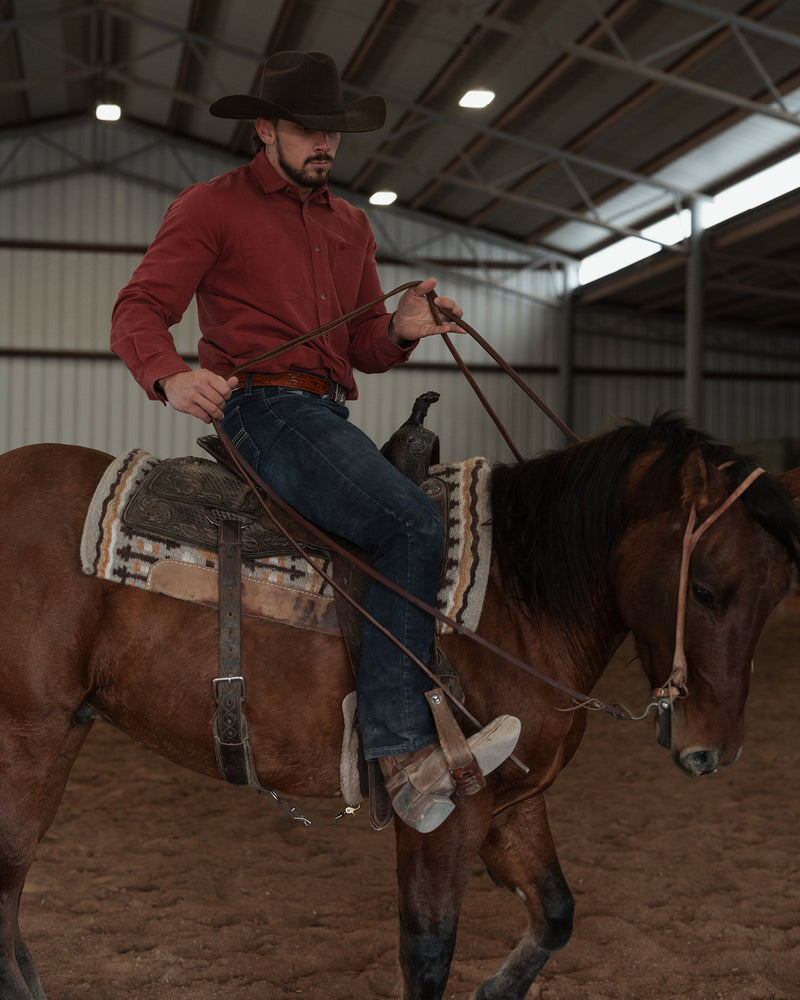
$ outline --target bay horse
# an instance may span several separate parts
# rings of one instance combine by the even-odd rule
[[[217,672],[217,614],[214,609],[83,575],[78,546],[87,507],[111,456],[80,447],[50,444],[25,447],[0,456],[0,649],[0,997],[4,1000],[47,1000],[17,923],[20,895],[38,843],[54,817],[69,774],[96,714],[158,754],[202,774],[218,777],[210,723],[214,710],[211,683]],[[494,555],[479,634],[549,676],[587,695],[629,631],[651,688],[662,686],[671,674],[684,528],[692,505],[702,524],[754,468],[752,462],[668,414],[646,425],[631,422],[533,460],[492,470]],[[442,637],[444,652],[457,670],[469,710],[482,721],[507,712],[522,719],[522,733],[515,753],[529,772],[508,762],[490,776],[483,791],[463,800],[441,828],[425,836],[395,822],[403,1000],[442,1000],[449,972],[461,903],[475,860],[479,855],[494,880],[523,902],[530,923],[515,949],[472,997],[476,1000],[523,998],[548,958],[570,938],[574,902],[557,860],[543,794],[577,749],[587,717],[567,696],[458,634]],[[765,620],[789,587],[791,568],[800,562],[800,532],[791,499],[800,493],[800,468],[779,478],[761,474],[698,541],[690,562],[685,605],[686,686],[672,704],[671,755],[692,776],[735,762],[742,746],[752,655]],[[354,685],[341,639],[247,617],[242,639],[253,750],[260,783],[289,795],[330,797],[338,794],[343,698]]]

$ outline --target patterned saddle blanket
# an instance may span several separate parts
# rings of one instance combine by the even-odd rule
[[[81,545],[82,570],[88,575],[215,607],[218,600],[218,560],[216,540],[220,516],[234,513],[242,522],[241,613],[332,634],[341,634],[332,590],[317,570],[330,573],[330,554],[319,545],[304,545],[306,556],[300,556],[283,536],[260,517],[260,501],[234,476],[214,461],[191,457],[162,461],[145,451],[135,448],[113,461],[101,479],[87,513]],[[438,607],[444,614],[470,630],[477,629],[487,584],[491,551],[490,465],[483,457],[464,462],[430,466],[430,481],[443,483],[447,490],[447,544],[440,584]],[[198,494],[206,514],[198,518]],[[439,634],[449,629],[440,623]]]

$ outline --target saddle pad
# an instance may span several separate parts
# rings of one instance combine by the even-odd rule
[[[122,511],[145,477],[159,465],[159,460],[139,448],[116,458],[101,478],[87,513],[81,545],[81,567],[87,575],[213,606],[217,600],[217,551],[158,538],[130,529],[122,520]],[[486,459],[476,458],[463,463],[432,466],[430,476],[445,481],[449,490],[448,539],[439,595],[439,607],[442,612],[473,631],[477,626],[486,589],[491,552],[490,467]],[[332,590],[315,569],[331,570],[328,561],[319,556],[286,555],[252,558],[242,555],[242,611],[246,614],[328,632],[338,632]],[[450,629],[439,625],[440,634]]]
[[[491,466],[485,458],[475,457],[462,462],[430,466],[429,478],[443,480],[448,490],[447,538],[444,566],[440,579],[438,599],[438,609],[445,615],[469,630],[476,631],[482,610],[488,580],[492,549],[491,494]],[[440,635],[453,630],[448,626],[438,622],[437,630]]]

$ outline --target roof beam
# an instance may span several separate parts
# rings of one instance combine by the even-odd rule
[[[384,93],[387,101],[415,114],[421,119],[477,134],[486,138],[549,157],[553,160],[585,167],[633,183],[642,184],[687,200],[706,197],[703,193],[631,171],[624,168],[542,143],[535,140],[505,132],[492,127],[466,122],[461,118],[408,101],[396,95]],[[446,173],[446,169],[440,173],[442,179],[453,180],[452,175]],[[363,96],[369,93],[361,88],[350,87]],[[464,154],[460,154],[458,159],[463,162]]]
[[[471,69],[474,56],[478,47],[486,35],[486,30],[475,26],[467,35],[433,80],[423,91],[416,100],[416,105],[424,105],[434,100],[446,85],[451,82],[457,73],[465,69]],[[407,109],[391,135],[382,141],[381,148],[391,150],[394,143],[410,126],[416,126],[417,120],[413,113]],[[378,164],[372,160],[368,161],[354,179],[352,186],[361,189]],[[500,0],[491,5],[492,14],[501,15],[510,5],[512,0]],[[393,0],[388,0],[387,7],[394,7]]]
[[[631,74],[678,89],[682,89],[712,101],[776,119],[800,127],[800,116],[750,100],[732,92],[650,67],[645,62],[602,51],[584,43],[574,42],[527,23],[523,29],[527,35],[537,38],[542,44],[603,67]],[[518,37],[521,29],[520,25],[491,15],[484,15],[475,17],[475,23],[512,37]],[[429,0],[408,0],[419,5],[425,5]],[[462,4],[458,4],[467,13],[474,13]]]
[[[567,148],[578,149],[597,139],[601,134],[663,91],[663,85],[652,82],[644,84],[600,119],[567,143]],[[680,145],[674,147],[638,166],[637,173],[647,176],[654,174],[675,160],[686,151],[745,117],[745,112],[740,109],[730,109]],[[726,31],[715,28],[712,35],[705,32],[701,41],[667,67],[671,74],[688,72],[696,67],[724,44],[727,36]],[[784,0],[754,0],[747,9],[753,17],[764,16],[781,4]],[[560,225],[557,221],[544,226],[529,234],[528,239],[533,242],[544,239]],[[601,203],[624,189],[624,184],[619,182],[596,194],[595,200]],[[539,177],[538,172],[531,172],[525,183],[531,182]],[[793,89],[795,82],[791,79],[784,82],[786,90]],[[478,225],[482,220],[480,214],[474,221]]]
[[[496,129],[501,129],[509,125],[529,108],[532,103],[543,95],[549,87],[553,86],[575,62],[574,57],[565,55],[548,68],[492,122]],[[639,0],[621,0],[608,15],[606,19],[615,22],[628,14],[637,4]],[[420,208],[435,192],[439,186],[438,182],[428,186],[417,194],[411,203],[413,208]],[[463,152],[469,156],[475,156],[488,144],[489,138],[483,134],[473,139]],[[583,41],[588,43],[602,35],[601,25],[594,25],[583,37]],[[455,172],[460,164],[460,159],[456,157],[444,168],[447,173]],[[471,224],[478,225],[483,209],[471,220]],[[552,161],[539,169],[551,169],[555,166]],[[578,152],[574,147],[567,152]]]
[[[635,237],[648,240],[653,243],[657,242],[648,237],[644,237],[638,229],[614,224],[599,217],[594,217],[539,199],[514,193],[498,187],[485,180],[476,180],[453,174],[443,175],[437,171],[424,168],[418,161],[405,160],[380,151],[373,151],[372,155],[378,161],[394,167],[416,172],[431,178],[441,178],[450,185],[484,193],[489,197],[511,204],[515,204],[557,215],[562,218],[591,227],[596,227],[608,233],[621,237]],[[665,251],[684,257],[685,251],[681,246],[661,244]],[[551,248],[551,252],[558,252]]]
[[[742,16],[695,2],[691,0],[656,0],[661,4],[706,16],[712,20],[730,27],[736,27],[772,40],[780,42],[800,49],[800,36],[772,27]]]

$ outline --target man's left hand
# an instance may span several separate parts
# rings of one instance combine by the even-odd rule
[[[442,322],[437,324],[434,320],[426,295],[435,288],[436,282],[435,278],[429,278],[419,284],[407,290],[400,298],[392,320],[391,337],[399,344],[416,341],[428,336],[449,333],[462,332],[460,327],[441,318]],[[433,303],[450,311],[459,318],[464,314],[452,299],[438,296]]]

